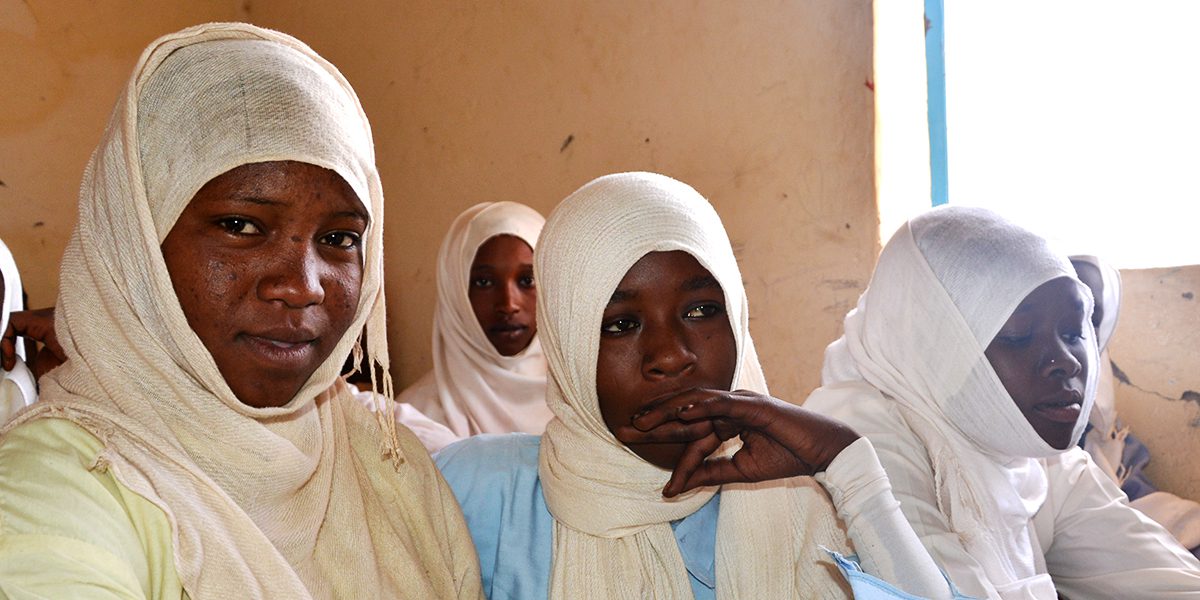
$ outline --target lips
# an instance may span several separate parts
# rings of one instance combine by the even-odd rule
[[[261,362],[274,367],[291,369],[306,365],[313,357],[318,336],[311,330],[304,328],[276,328],[272,329],[243,333],[238,336],[249,348]]]
[[[1033,410],[1039,415],[1048,421],[1073,424],[1077,422],[1081,414],[1083,401],[1081,391],[1066,389],[1053,395],[1045,400],[1034,405]]]

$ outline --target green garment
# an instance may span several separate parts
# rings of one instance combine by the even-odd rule
[[[63,419],[41,418],[19,425],[0,439],[0,598],[134,598],[173,599],[186,598],[174,564],[172,529],[165,513],[146,499],[123,486],[97,458],[103,446],[98,439],[74,423]]]

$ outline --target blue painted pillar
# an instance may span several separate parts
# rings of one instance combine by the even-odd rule
[[[943,0],[924,0],[925,8],[925,42],[927,65],[927,92],[932,206],[936,206],[948,203],[948,171],[947,148],[945,61],[944,44],[944,17]]]

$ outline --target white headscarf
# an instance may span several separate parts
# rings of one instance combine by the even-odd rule
[[[354,92],[336,68],[291,36],[243,24],[210,24],[190,28],[155,41],[144,51],[86,170],[80,196],[78,224],[63,257],[56,327],[68,360],[44,379],[43,401],[20,418],[70,418],[105,444],[92,469],[111,471],[121,483],[164,510],[174,530],[174,564],[191,598],[478,597],[478,564],[452,497],[418,442],[406,433],[397,438],[389,413],[375,422],[352,399],[338,372],[365,324],[372,363],[387,373],[382,244],[383,203],[369,125]],[[190,329],[173,288],[159,245],[202,184],[243,163],[298,160],[334,170],[350,185],[369,212],[361,295],[354,321],[334,351],[284,407],[258,409],[239,403],[198,336]]]
[[[1046,499],[1047,483],[1044,469],[1036,459],[1062,453],[1041,439],[1007,392],[983,352],[1023,299],[1039,285],[1058,277],[1076,278],[1068,259],[1051,250],[1045,240],[984,209],[958,207],[933,209],[902,226],[882,251],[869,286],[845,320],[845,335],[827,348],[822,384],[863,380],[897,403],[909,426],[923,442],[929,454],[939,509],[1002,594],[1009,584],[1051,586],[1047,575],[1037,575],[1041,553],[1034,554],[1027,522]],[[1088,343],[1090,364],[1084,406],[1072,440],[1084,430],[1095,390],[1096,350]],[[1086,308],[1090,316],[1090,292],[1076,280],[1089,304]],[[817,390],[808,402],[825,392]]]
[[[535,336],[527,348],[513,356],[502,356],[488,339],[474,313],[468,296],[471,267],[479,247],[497,235],[513,235],[534,248],[545,219],[532,208],[513,202],[478,203],[463,212],[450,227],[438,254],[437,298],[432,341],[434,366],[432,383],[427,377],[397,398],[397,402],[408,402],[461,437],[484,433],[502,433],[519,432],[540,434],[552,416],[545,402],[546,366],[539,338]]]
[[[0,370],[0,384],[7,382],[15,385],[21,397],[15,400],[16,406],[0,406],[0,425],[4,423],[6,413],[31,404],[37,400],[37,390],[34,378],[24,361],[26,357],[24,338],[19,336],[15,338],[16,361],[14,367],[11,371]],[[0,336],[8,328],[10,313],[24,309],[22,294],[23,289],[19,272],[14,258],[6,245],[0,239],[0,273],[3,277],[4,291],[0,313]],[[0,396],[0,404],[5,400]]]
[[[1095,404],[1089,418],[1095,436],[1089,434],[1089,438],[1110,440],[1120,436],[1122,444],[1110,445],[1108,449],[1116,451],[1108,456],[1108,462],[1101,467],[1108,472],[1120,464],[1120,450],[1123,446],[1124,432],[1117,432],[1117,415],[1113,375],[1107,347],[1116,327],[1121,305],[1121,278],[1118,270],[1108,263],[1092,255],[1074,255],[1069,258],[1073,262],[1081,262],[1093,265],[1098,271],[1101,277],[1101,297],[1096,301],[1104,308],[1100,324],[1096,328],[1096,340],[1100,351],[1099,372]],[[1092,452],[1094,458],[1097,452]]]
[[[649,252],[682,250],[694,256],[721,284],[739,355],[733,387],[767,393],[767,388],[748,329],[748,307],[740,273],[722,223],[710,204],[689,186],[664,176],[647,173],[625,173],[596,178],[563,201],[548,220],[534,258],[538,287],[538,323],[550,370],[547,401],[555,415],[541,441],[539,473],[549,510],[555,519],[550,598],[691,598],[691,587],[670,523],[696,511],[713,496],[715,488],[698,489],[667,501],[660,493],[671,473],[643,460],[614,438],[604,423],[597,401],[596,370],[603,310],[616,287],[631,266]],[[838,577],[819,558],[818,544],[844,549],[845,539],[827,495],[810,477],[768,483],[725,487],[721,499],[716,552],[718,598],[822,598],[847,596]]]

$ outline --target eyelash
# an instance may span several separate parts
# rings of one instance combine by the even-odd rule
[[[635,319],[627,317],[618,317],[602,324],[601,335],[615,336],[622,335],[639,328],[641,324]],[[690,308],[684,313],[683,318],[689,320],[700,320],[715,317],[724,313],[724,307],[717,303],[704,303]]]
[[[246,217],[224,217],[217,220],[217,224],[230,234],[237,236],[252,236],[262,234],[264,229],[253,221]],[[321,236],[320,241],[325,244],[340,249],[358,248],[361,244],[361,235],[351,231],[334,231]],[[253,231],[245,231],[248,226]]]

